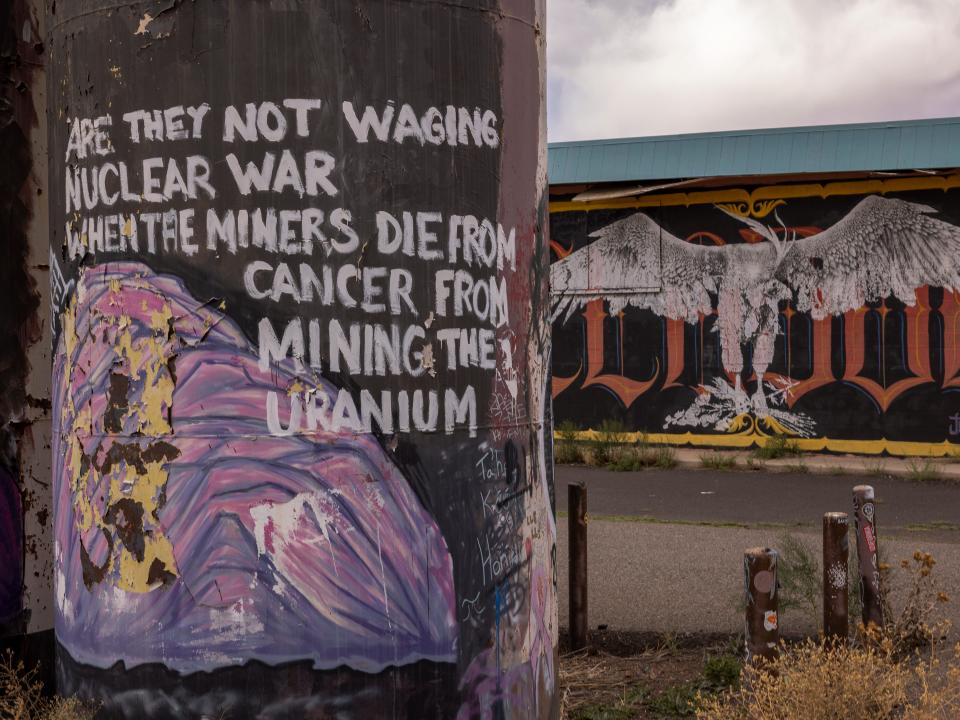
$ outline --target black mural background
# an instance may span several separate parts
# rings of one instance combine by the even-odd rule
[[[317,200],[323,208],[349,207],[360,238],[375,236],[374,211],[467,213],[496,220],[501,200],[497,181],[503,163],[499,149],[348,142],[339,104],[348,100],[358,105],[408,102],[416,108],[443,105],[490,108],[501,118],[501,44],[497,3],[359,2],[141,2],[110,11],[94,0],[80,0],[54,15],[54,50],[62,60],[51,71],[55,115],[94,117],[102,113],[210,103],[215,114],[227,105],[295,97],[324,98],[326,105],[317,115],[320,131],[285,147],[327,149],[337,157],[337,198]],[[133,672],[80,667],[65,653],[59,664],[62,687],[111,700],[104,716],[191,717],[216,693],[233,696],[231,718],[277,702],[276,717],[323,717],[348,705],[355,717],[451,717],[464,699],[452,676],[460,675],[478,654],[495,646],[493,616],[499,610],[501,587],[486,581],[477,539],[489,535],[521,556],[519,529],[524,512],[500,539],[481,505],[481,491],[527,496],[525,458],[535,445],[533,432],[519,442],[496,437],[484,421],[475,440],[465,433],[399,436],[388,451],[442,531],[453,558],[457,600],[475,597],[489,621],[461,626],[457,668],[427,662],[382,673],[375,679],[344,668],[332,673],[312,673],[305,664],[248,671],[223,670],[200,682],[182,682],[162,668]],[[226,312],[255,343],[258,321],[268,313],[277,328],[293,316],[314,317],[329,312],[307,302],[298,306],[253,302],[243,289],[243,267],[258,256],[252,247],[242,258],[223,253],[212,262],[168,254],[138,257],[157,272],[179,276],[196,299],[225,304]],[[260,159],[268,144],[254,143],[227,149],[216,134],[166,147],[161,143],[135,146],[114,131],[117,154],[125,159],[198,153],[214,159],[235,150],[242,161]],[[406,267],[417,279],[414,303],[429,308],[433,284],[414,258],[379,260],[375,248],[365,248],[339,261]],[[62,153],[67,143],[67,125],[51,124],[52,215],[56,221],[64,206]],[[230,177],[221,163],[213,168],[213,184],[225,193],[214,202],[220,208],[270,204],[278,209],[304,207],[297,197],[244,200],[229,196]],[[129,259],[129,255],[104,253],[80,263],[68,259],[62,222],[53,222],[52,242],[68,279],[77,279],[87,264]],[[504,455],[504,470],[483,487],[477,487],[477,465],[491,447]],[[353,378],[345,374],[329,378],[335,385],[359,391],[394,387],[398,379]],[[461,370],[455,382],[473,384],[483,407],[492,391],[490,374]],[[505,573],[513,579],[505,603],[526,605],[525,570],[522,562]],[[518,256],[531,251],[536,265],[544,228],[531,226],[518,235]],[[201,218],[211,203],[201,200],[166,205],[163,210],[190,205]],[[133,33],[147,12],[153,19],[146,37]],[[300,694],[299,706],[284,708],[280,698]],[[364,317],[338,310],[344,322]],[[524,404],[532,389],[521,386]],[[544,209],[530,206],[531,218]],[[532,251],[520,243],[537,243]],[[283,259],[263,253],[267,261]]]
[[[945,295],[941,288],[928,288],[930,312],[918,318],[919,335],[908,337],[904,303],[894,298],[868,304],[863,329],[863,366],[858,375],[889,389],[898,381],[917,376],[910,357],[918,340],[929,343],[929,364],[932,380],[906,390],[892,399],[886,408],[865,389],[843,379],[847,360],[844,341],[847,318],[839,315],[819,322],[828,324],[830,382],[803,394],[791,409],[811,416],[816,423],[815,437],[836,440],[878,441],[862,447],[875,453],[884,450],[883,440],[935,443],[960,441],[960,428],[952,418],[960,412],[960,387],[956,387],[956,366],[950,378],[950,356],[957,357],[957,335],[944,324],[957,321],[953,309],[942,310]],[[606,419],[620,420],[631,430],[679,436],[687,432],[702,436],[727,434],[708,428],[664,426],[665,418],[691,404],[698,386],[726,376],[721,364],[719,333],[712,331],[717,320],[714,297],[714,314],[704,319],[702,326],[669,321],[648,310],[627,307],[621,319],[603,317],[603,348],[595,348],[595,357],[602,357],[602,374],[622,375],[636,381],[655,380],[648,390],[632,402],[621,392],[601,384],[581,387],[588,374],[587,322],[580,310],[568,322],[554,321],[554,411],[557,422],[571,422],[584,429],[598,427]],[[635,212],[644,212],[676,237],[703,244],[715,244],[710,232],[724,244],[743,243],[749,228],[708,203],[633,209],[565,210],[551,213],[551,239],[554,260],[591,242],[589,234]],[[815,320],[781,301],[780,328],[785,331],[789,313],[791,333],[777,335],[774,359],[768,371],[802,381],[814,376],[817,337]],[[844,217],[868,192],[827,197],[789,197],[774,210],[787,227],[809,232],[826,229]],[[934,207],[940,220],[960,225],[960,191],[918,190],[884,195]],[[682,361],[671,387],[667,387],[670,333],[682,333]],[[780,226],[772,212],[761,220],[772,227]],[[745,388],[754,387],[744,372]]]

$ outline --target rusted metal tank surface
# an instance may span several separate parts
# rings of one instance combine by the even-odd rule
[[[11,0],[0,4],[0,158],[0,240],[4,257],[0,266],[0,654],[9,650],[29,668],[41,664],[39,680],[49,683],[53,663],[52,532],[50,477],[51,402],[50,397],[50,338],[47,320],[49,243],[46,207],[46,162],[44,9],[42,0]]]
[[[549,348],[546,229],[542,1],[134,1],[76,0],[51,6],[50,143],[52,254],[61,283],[54,298],[53,470],[58,690],[99,699],[102,717],[357,718],[556,718],[556,531],[546,415]]]

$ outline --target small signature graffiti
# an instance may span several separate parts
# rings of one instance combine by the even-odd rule
[[[465,611],[464,617],[462,618],[463,622],[475,622],[478,626],[482,621],[485,608],[480,601],[480,592],[479,590],[473,599],[465,598],[461,600],[461,606]]]

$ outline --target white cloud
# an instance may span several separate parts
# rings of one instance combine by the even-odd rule
[[[549,134],[552,141],[832,123],[863,122],[960,115],[960,0],[548,0],[548,76]]]

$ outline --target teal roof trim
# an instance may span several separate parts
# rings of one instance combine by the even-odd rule
[[[548,147],[548,171],[550,184],[621,182],[708,177],[776,174],[884,171],[951,168],[960,167],[960,117],[927,120],[771,129],[601,140],[550,143]]]

